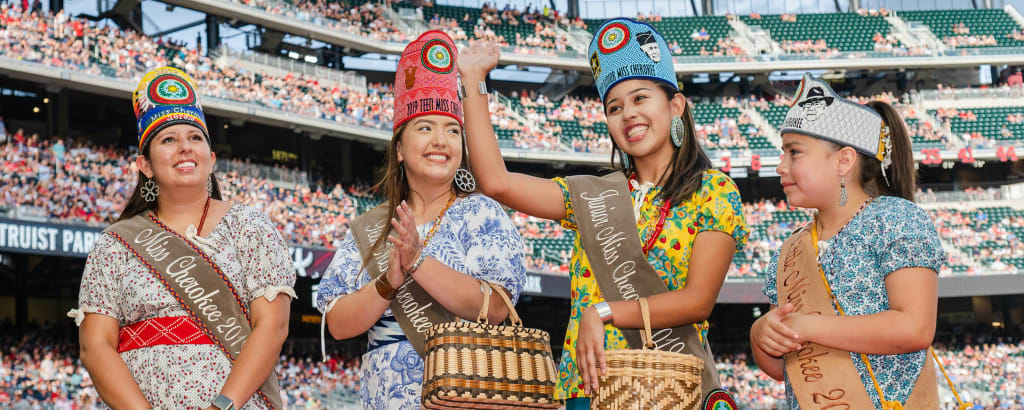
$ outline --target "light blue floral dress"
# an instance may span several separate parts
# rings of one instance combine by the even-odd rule
[[[839,233],[822,244],[819,259],[837,300],[847,315],[865,315],[883,312],[890,308],[885,279],[888,274],[904,268],[921,267],[938,272],[946,257],[936,230],[926,211],[910,201],[896,197],[883,196],[877,198],[852,219]],[[906,401],[917,380],[923,366],[927,349],[918,352],[889,355],[867,355],[876,377],[888,400]],[[778,305],[776,276],[779,251],[775,251],[769,266],[763,290],[773,305]],[[851,357],[876,408],[881,410],[881,404],[866,367],[858,353],[851,353]],[[787,400],[791,409],[799,409],[787,374],[786,381]]]
[[[497,202],[483,195],[474,194],[456,200],[446,213],[439,228],[424,250],[426,254],[435,258],[453,269],[502,286],[510,292],[514,304],[525,282],[524,245],[522,238],[504,210]],[[360,373],[360,388],[361,404],[364,409],[419,409],[424,368],[423,361],[408,341],[387,342],[404,338],[389,308],[375,327],[369,331],[370,349],[362,358]],[[338,249],[319,286],[316,305],[322,313],[331,301],[362,288],[370,282],[368,274],[361,266],[361,259],[353,237],[349,234]],[[417,227],[422,239],[433,225],[433,221]]]

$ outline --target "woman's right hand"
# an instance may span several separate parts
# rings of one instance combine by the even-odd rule
[[[404,284],[406,277],[401,263],[398,249],[393,248],[390,254],[389,259],[388,270],[385,274],[385,278],[394,289],[398,289]]]
[[[485,80],[488,73],[495,68],[498,63],[500,55],[500,47],[494,41],[478,41],[461,51],[457,59],[458,68],[461,78],[465,81],[481,81]]]
[[[420,237],[416,227],[416,222],[412,211],[409,207],[406,201],[402,201],[396,209],[396,213],[397,219],[391,219],[394,234],[388,237],[388,241],[393,245],[392,254],[397,254],[398,265],[403,274],[408,271],[423,250]]]
[[[751,329],[751,340],[759,349],[776,358],[780,358],[787,353],[801,349],[801,345],[798,341],[798,334],[788,326],[782,323],[786,316],[793,311],[793,305],[789,303],[778,308],[773,309],[755,321]]]

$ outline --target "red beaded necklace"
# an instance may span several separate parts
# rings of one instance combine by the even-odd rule
[[[203,213],[198,227],[196,235],[201,236],[202,230],[206,220],[211,201],[211,198],[208,196],[205,202]],[[154,207],[153,211],[155,217],[159,218],[158,209]]]
[[[659,214],[658,221],[654,229],[643,244],[642,251],[646,256],[655,245],[657,240],[663,230],[664,225],[671,208],[671,201],[667,199],[664,199],[663,203],[659,210]],[[635,173],[630,176],[630,180],[633,181],[637,178]],[[631,193],[634,191],[632,183],[628,185]],[[639,198],[642,201],[646,198]]]

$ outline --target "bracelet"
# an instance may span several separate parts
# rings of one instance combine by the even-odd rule
[[[609,304],[605,300],[594,305],[593,306],[597,312],[602,322],[606,324],[611,323],[613,319],[613,314]]]
[[[484,96],[488,95],[486,81],[480,81],[478,84],[478,91],[480,95]]]
[[[383,298],[387,300],[393,300],[397,292],[397,291],[390,283],[386,278],[386,273],[380,275],[375,281],[375,287],[379,295]]]
[[[409,269],[409,270],[405,272],[406,276],[408,277],[415,273],[419,268],[425,260],[426,255],[421,249],[419,256],[413,264]]]

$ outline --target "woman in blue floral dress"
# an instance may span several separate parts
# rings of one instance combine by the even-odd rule
[[[378,186],[387,194],[387,220],[391,221],[369,252],[361,253],[351,230],[342,243],[318,288],[317,306],[324,315],[324,323],[334,338],[345,339],[368,333],[369,344],[360,369],[360,395],[363,409],[419,409],[425,364],[409,339],[423,336],[406,334],[390,307],[397,291],[401,302],[404,289],[415,283],[430,297],[430,301],[458,318],[476,318],[484,302],[479,279],[502,286],[515,302],[525,281],[524,242],[504,209],[492,199],[476,193],[462,139],[462,107],[456,93],[455,48],[450,38],[440,31],[429,31],[405,48],[396,77],[394,136],[387,154],[386,174]],[[385,237],[392,247],[385,255],[389,260],[378,279],[372,279],[366,268],[367,254],[386,249]],[[500,298],[490,298],[489,319],[492,324],[503,320],[509,313]],[[420,102],[430,99],[429,105]]]

